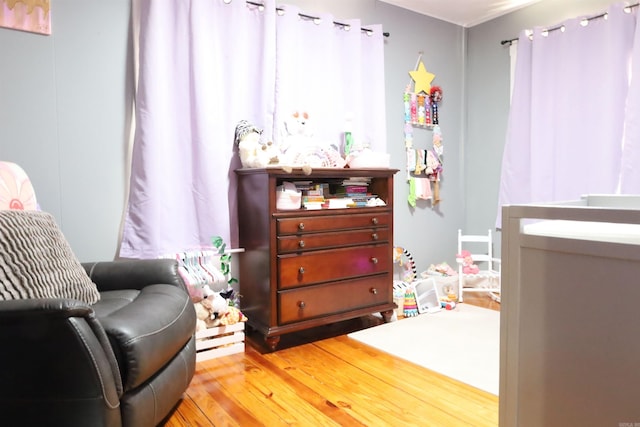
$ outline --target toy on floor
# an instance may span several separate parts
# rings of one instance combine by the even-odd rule
[[[446,302],[454,302],[458,300],[458,297],[456,292],[457,288],[457,280],[455,287],[451,282],[451,278],[458,275],[457,271],[456,271],[445,262],[438,264],[431,264],[428,269],[420,274],[422,278],[429,278],[433,276],[440,285],[440,300]]]
[[[406,287],[408,286],[405,282],[397,280],[393,280],[393,299],[396,306],[396,316],[401,316],[404,312],[404,298]]]
[[[440,298],[441,302],[457,302],[458,298],[455,287],[451,284],[447,284],[442,286],[442,291],[443,295]]]
[[[415,293],[412,287],[408,287],[405,292],[404,301],[403,311],[405,317],[413,317],[419,314],[416,300]]]
[[[443,308],[447,310],[451,310],[455,308],[456,307],[456,303],[453,301],[441,301],[440,303],[442,308]]]
[[[413,282],[418,279],[418,275],[415,262],[411,253],[407,250],[401,247],[395,246],[393,252],[393,262],[397,264],[403,268],[402,281],[409,283]]]

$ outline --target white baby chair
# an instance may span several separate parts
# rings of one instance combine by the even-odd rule
[[[460,229],[458,231],[458,255],[462,254],[464,250],[468,251],[473,262],[477,267],[479,271],[472,273],[464,273],[464,261],[461,257],[457,257],[458,267],[458,288],[459,302],[463,302],[463,296],[464,292],[488,292],[495,301],[500,302],[501,274],[501,259],[493,257],[493,243],[491,230],[489,229],[487,235],[464,235]],[[470,278],[473,283],[474,287],[467,283]]]

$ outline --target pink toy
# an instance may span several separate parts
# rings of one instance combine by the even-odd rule
[[[479,274],[479,268],[474,262],[471,253],[467,250],[463,250],[458,254],[456,256],[457,261],[462,264],[462,272],[465,274]]]

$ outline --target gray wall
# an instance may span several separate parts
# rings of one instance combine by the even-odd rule
[[[40,207],[55,216],[73,249],[81,260],[112,259],[115,254],[125,194],[125,148],[126,122],[130,112],[126,100],[132,78],[127,68],[130,0],[56,0],[51,2],[52,37],[0,28],[0,42],[3,52],[0,58],[0,159],[18,163],[26,170],[33,183]]]
[[[508,109],[509,64],[508,49],[498,44],[501,39],[516,37],[520,30],[535,25],[550,25],[570,17],[604,10],[610,0],[547,0],[494,21],[468,29],[398,8],[376,0],[289,0],[306,12],[330,12],[338,19],[359,17],[363,23],[381,24],[391,35],[386,41],[385,52],[387,135],[392,167],[401,170],[396,176],[395,244],[406,248],[414,254],[420,272],[432,263],[455,262],[457,228],[478,232],[494,226],[500,169]],[[20,163],[31,176],[41,207],[55,215],[78,257],[83,261],[113,258],[116,253],[121,219],[125,203],[127,148],[132,87],[131,46],[129,30],[130,0],[56,0],[52,5],[52,36],[43,36],[0,28],[0,45],[5,49],[0,59],[0,159]],[[440,206],[433,210],[428,202],[411,209],[407,203],[408,186],[405,180],[402,92],[410,79],[408,73],[415,65],[420,51],[427,70],[437,75],[433,83],[443,87],[444,97],[440,112],[445,154]],[[431,145],[431,132],[416,130],[415,146]]]

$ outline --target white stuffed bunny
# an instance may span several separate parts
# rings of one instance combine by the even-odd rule
[[[329,167],[334,168],[341,168],[345,166],[345,161],[340,154],[338,150],[329,143],[319,141],[314,135],[311,126],[308,113],[299,111],[296,111],[285,120],[280,145],[284,154],[284,162],[292,166],[301,167],[305,174],[310,174],[313,168],[325,168]]]

